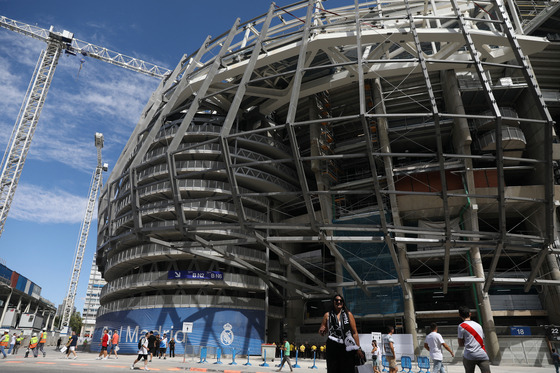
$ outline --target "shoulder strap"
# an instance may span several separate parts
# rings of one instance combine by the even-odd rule
[[[476,341],[480,344],[481,348],[485,351],[485,348],[482,337],[467,323],[463,322],[463,323],[459,325],[466,331],[474,337]]]

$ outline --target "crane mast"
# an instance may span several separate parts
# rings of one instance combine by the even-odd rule
[[[53,26],[48,30],[11,19],[0,15],[0,27],[5,28],[47,43],[46,49],[42,52],[36,67],[2,161],[0,180],[0,238],[2,234],[9,211],[40,115],[60,57],[63,51],[72,55],[81,54],[118,66],[154,77],[161,78],[169,74],[169,70],[160,67],[156,65],[103,48],[74,38],[73,34],[65,30],[61,33],[53,31]]]
[[[7,217],[28,152],[37,123],[61,53],[60,41],[53,39],[47,43],[46,49],[42,51],[26,94],[25,98],[2,161],[2,172],[0,178],[0,237],[3,231]]]
[[[133,71],[161,79],[170,76],[169,70],[147,62],[95,45],[74,38],[73,34],[67,31],[55,32],[51,26],[49,30],[0,16],[0,27],[43,41],[47,44],[38,61],[13,130],[1,164],[0,187],[0,238],[2,234],[9,211],[40,115],[60,57],[63,51],[68,54],[87,56]],[[63,333],[67,333],[70,320],[73,310],[82,263],[97,196],[102,180],[102,171],[107,171],[107,165],[101,164],[101,149],[103,145],[103,135],[96,132],[95,137],[98,163],[92,177],[87,208],[82,224],[74,259],[73,268],[64,305],[62,320]]]
[[[86,211],[81,227],[80,233],[75,253],[73,267],[69,283],[67,295],[64,304],[62,319],[62,334],[67,334],[68,328],[73,311],[76,294],[88,236],[89,231],[97,198],[98,192],[102,183],[102,172],[108,169],[108,165],[102,163],[101,151],[104,139],[102,133],[95,133],[95,145],[97,149],[97,166],[93,172]]]

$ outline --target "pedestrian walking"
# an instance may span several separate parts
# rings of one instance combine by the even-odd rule
[[[17,337],[16,333],[13,333],[13,335],[10,339],[9,344],[9,349],[7,353],[8,355],[12,354],[12,352],[14,349],[16,342]]]
[[[153,356],[158,357],[159,355],[159,350],[161,338],[159,334],[155,334],[156,339],[154,343],[154,349]]]
[[[153,357],[156,352],[155,346],[156,346],[157,339],[153,330],[149,335],[148,338],[148,342],[149,349],[148,349],[150,360],[148,361],[152,362]]]
[[[483,339],[484,337],[482,326],[476,322],[471,320],[471,313],[469,308],[465,306],[461,306],[459,309],[459,315],[463,321],[458,327],[458,342],[460,347],[464,346],[463,359],[463,365],[465,369],[465,373],[474,373],[476,365],[478,366],[482,373],[491,373],[489,358],[485,350]]]
[[[3,359],[7,358],[7,355],[5,350],[8,348],[10,341],[9,331],[6,330],[0,338],[0,352],[2,353],[3,357]]]
[[[275,371],[279,372],[281,371],[285,363],[287,363],[290,369],[290,372],[293,372],[293,370],[290,359],[290,352],[291,348],[290,344],[287,340],[287,336],[284,336],[283,341],[283,346],[280,346],[280,348],[283,352],[283,358],[280,367]]]
[[[148,355],[149,337],[153,334],[150,332],[146,332],[145,336],[141,337],[138,344],[138,355],[134,362],[132,364],[130,368],[132,370],[136,369],[135,368],[135,364],[141,360],[142,358],[144,361],[144,370],[148,371]]]
[[[557,351],[557,350],[553,348],[552,351],[552,355],[553,363],[555,367],[556,371],[556,373],[559,373],[560,363],[560,356]]]
[[[116,359],[118,359],[118,355],[117,352],[119,349],[119,345],[118,347],[119,341],[119,337],[117,329],[116,331],[115,329],[111,337],[111,348],[109,352],[109,358],[111,354],[112,351]]]
[[[107,350],[109,342],[108,330],[104,328],[103,334],[101,338],[101,350],[98,357],[95,359],[99,360],[104,359],[102,360],[107,360]]]
[[[16,341],[14,348],[12,352],[12,355],[17,355],[18,351],[22,344],[23,344],[24,340],[23,332],[21,332],[20,335],[15,338],[15,343]]]
[[[37,334],[35,333],[33,333],[31,338],[30,339],[29,343],[28,348],[24,357],[24,358],[28,358],[29,354],[29,352],[32,352],[34,357],[37,358],[38,351],[37,350],[38,341]]]
[[[62,339],[60,336],[57,341],[56,348],[56,350],[60,350],[60,346],[62,341]]]
[[[433,364],[433,373],[445,373],[445,369],[443,365],[443,359],[442,346],[449,351],[452,357],[454,357],[454,354],[450,347],[446,344],[443,338],[439,332],[438,334],[438,327],[436,323],[431,323],[430,327],[431,333],[427,335],[425,340],[424,347],[430,352],[430,356],[432,360]]]
[[[44,350],[44,346],[47,340],[47,333],[45,329],[43,329],[41,333],[40,332],[38,347],[38,351],[42,352],[44,358],[45,356],[46,358],[46,353]]]
[[[166,333],[164,333],[159,343],[159,358],[160,360],[163,355],[164,360],[166,359],[166,355],[168,339],[167,338]]]
[[[396,355],[394,347],[394,342],[393,338],[394,328],[393,326],[387,326],[387,334],[382,337],[383,352],[386,357],[386,359],[389,364],[389,373],[397,373],[398,369],[396,361]]]
[[[333,298],[330,311],[324,314],[321,326],[318,333],[323,336],[328,336],[326,343],[326,353],[327,373],[353,373],[355,368],[357,357],[364,359],[364,354],[360,347],[359,337],[356,326],[355,320],[353,314],[347,309],[342,295],[336,294]]]
[[[175,342],[174,338],[171,338],[169,344],[169,354],[170,358],[173,357],[175,357]]]
[[[67,348],[66,359],[70,359],[69,358],[71,352],[74,356],[73,359],[75,360],[77,359],[77,355],[76,350],[77,350],[78,338],[75,331],[72,331],[72,334],[67,344]]]

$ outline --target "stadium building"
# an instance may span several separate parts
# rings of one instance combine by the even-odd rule
[[[273,3],[264,15],[243,23],[239,19],[220,36],[201,41],[201,48],[184,57],[153,94],[100,195],[97,264],[107,284],[101,292],[95,334],[106,327],[120,330],[123,352],[135,352],[137,336],[147,329],[170,333],[178,340],[177,352],[182,353],[185,325],[191,324],[187,345],[220,347],[244,353],[260,353],[260,343],[279,339],[283,333],[315,333],[333,293],[343,293],[363,332],[378,330],[385,324],[395,324],[414,336],[432,321],[457,325],[457,306],[468,304],[484,326],[490,357],[499,358],[499,328],[514,325],[534,326],[560,322],[558,253],[557,182],[559,151],[554,124],[560,113],[558,27],[554,22],[558,2],[434,1],[370,1],[325,9],[329,2],[311,1],[278,8]]]

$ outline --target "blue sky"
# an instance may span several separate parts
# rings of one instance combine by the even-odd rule
[[[62,55],[40,118],[0,242],[0,261],[42,287],[42,296],[57,305],[61,303],[67,291],[81,224],[85,211],[92,173],[97,163],[94,132],[104,133],[103,158],[111,170],[134,127],[145,104],[158,84],[158,80],[92,59],[87,59],[80,71],[80,58]],[[56,31],[69,30],[78,39],[172,69],[183,55],[193,53],[208,35],[217,36],[231,27],[238,16],[243,22],[265,13],[271,2],[266,0],[148,1],[144,0],[126,1],[0,0],[0,15],[48,29],[52,25]],[[36,64],[44,43],[0,27],[0,151],[4,152]],[[76,307],[81,313],[96,242],[97,221],[93,221],[90,232],[76,299]],[[294,1],[277,0],[276,5],[283,6]]]

